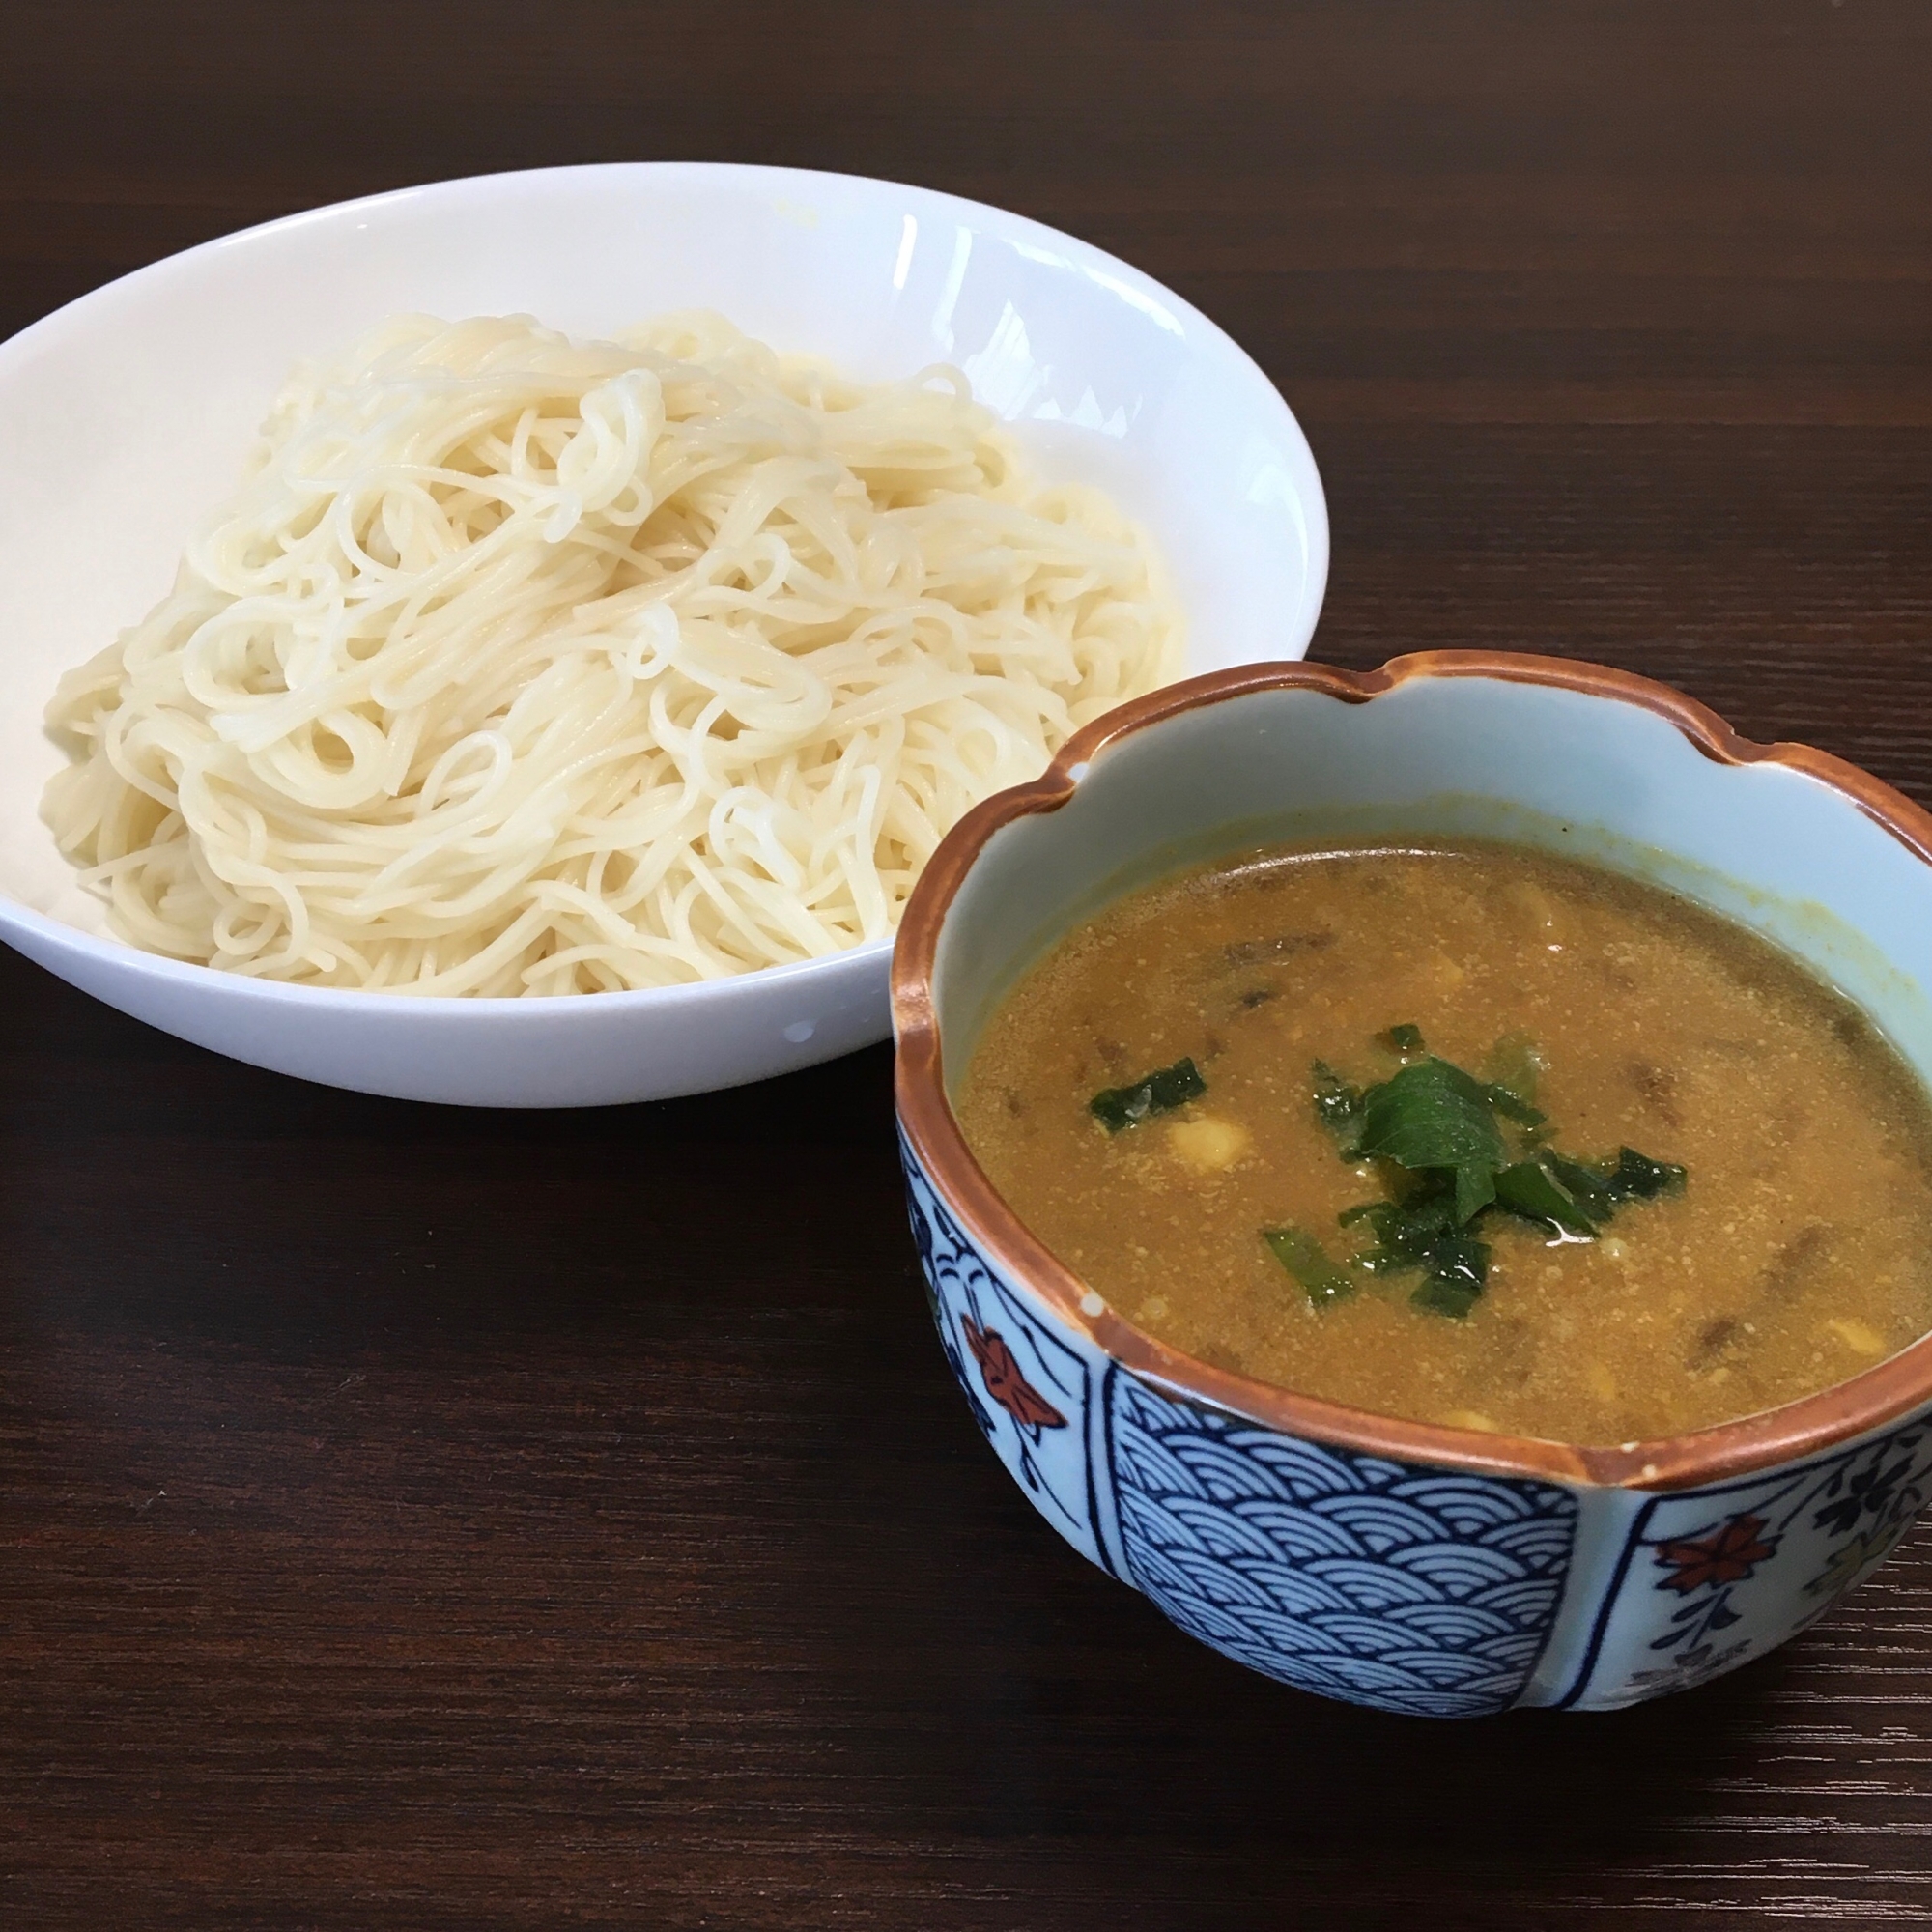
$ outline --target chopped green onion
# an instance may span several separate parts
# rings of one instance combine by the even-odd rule
[[[1494,1111],[1533,1133],[1547,1123],[1548,1116],[1510,1089],[1499,1084],[1491,1083],[1484,1086],[1482,1091]]]
[[[1295,1226],[1263,1230],[1263,1238],[1284,1269],[1302,1286],[1312,1306],[1327,1306],[1354,1293],[1356,1285],[1346,1270],[1335,1263],[1316,1237]]]
[[[1316,1061],[1312,1069],[1313,1100],[1318,1119],[1341,1141],[1346,1158],[1357,1135],[1363,1096],[1361,1090],[1346,1083],[1323,1062]]]
[[[1539,1162],[1527,1159],[1499,1171],[1495,1177],[1495,1194],[1498,1205],[1526,1219],[1552,1224],[1562,1233],[1584,1237],[1595,1236],[1595,1222]]]
[[[1583,1164],[1567,1158],[1551,1151],[1543,1154],[1543,1162],[1558,1183],[1593,1222],[1602,1222],[1613,1215],[1619,1200],[1598,1173]]]
[[[1457,1320],[1466,1320],[1483,1292],[1481,1281],[1470,1284],[1431,1276],[1413,1291],[1410,1297],[1411,1304],[1419,1309]]]
[[[1489,1261],[1488,1245],[1456,1220],[1453,1197],[1441,1183],[1425,1184],[1406,1202],[1383,1201],[1351,1208],[1339,1218],[1345,1226],[1366,1220],[1376,1236],[1377,1245],[1359,1259],[1358,1265],[1371,1274],[1382,1275],[1421,1269],[1426,1279],[1410,1298],[1419,1306],[1464,1317],[1484,1290]]]
[[[1157,1070],[1129,1085],[1097,1093],[1089,1103],[1090,1110],[1112,1134],[1134,1125],[1155,1114],[1171,1111],[1205,1094],[1208,1088],[1190,1057],[1181,1059],[1170,1066]]]
[[[1650,1199],[1661,1193],[1676,1191],[1685,1184],[1687,1172],[1682,1165],[1655,1161],[1626,1146],[1621,1148],[1615,1164],[1605,1177],[1605,1183],[1617,1199]]]

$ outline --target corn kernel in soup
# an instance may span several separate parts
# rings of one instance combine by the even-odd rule
[[[1471,841],[1389,849],[1261,850],[1130,895],[1072,935],[1032,971],[990,1020],[954,1097],[969,1144],[998,1189],[1055,1255],[1131,1320],[1184,1351],[1288,1388],[1403,1417],[1583,1442],[1615,1442],[1703,1427],[1794,1400],[1867,1369],[1932,1327],[1932,1107],[1921,1085],[1857,1009],[1766,941],[1659,888],[1529,850]]]

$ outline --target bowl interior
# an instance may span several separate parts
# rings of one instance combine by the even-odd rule
[[[933,1005],[949,1081],[958,1078],[988,1013],[1053,941],[1119,895],[1195,862],[1268,840],[1456,834],[1504,838],[1588,860],[1674,890],[1774,939],[1861,1006],[1920,1075],[1932,1081],[1932,1001],[1919,975],[1932,960],[1932,865],[1849,797],[1808,772],[1778,761],[1729,763],[1708,754],[1664,715],[1618,697],[1501,676],[1415,676],[1362,703],[1312,687],[1265,689],[1195,705],[1104,746],[1063,806],[1002,825],[976,857],[944,916],[933,959]]]
[[[38,818],[39,794],[59,758],[40,724],[58,675],[100,649],[162,595],[196,520],[232,487],[267,406],[296,360],[337,349],[390,312],[523,313],[589,335],[668,308],[713,306],[781,349],[820,354],[867,378],[908,374],[938,360],[961,364],[981,399],[1016,424],[1042,473],[1101,484],[1149,526],[1169,560],[1190,621],[1192,670],[1303,652],[1325,583],[1328,534],[1319,481],[1304,439],[1267,379],[1219,329],[1149,278],[1080,242],[990,209],[891,184],[777,170],[682,164],[568,169],[450,183],[321,211],[209,244],[98,292],[0,347],[0,582],[5,584],[6,678],[0,684],[0,895],[90,933],[102,930],[101,907],[77,888]]]

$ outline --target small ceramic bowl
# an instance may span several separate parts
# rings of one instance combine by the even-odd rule
[[[118,941],[38,815],[43,785],[63,760],[41,723],[59,675],[97,653],[161,598],[200,516],[231,492],[268,406],[297,361],[342,348],[388,313],[416,310],[453,317],[524,311],[582,336],[680,307],[710,306],[783,350],[821,355],[865,379],[907,376],[937,361],[957,363],[1046,478],[1101,486],[1151,529],[1187,616],[1192,672],[1305,650],[1325,586],[1329,529],[1308,442],[1267,378],[1218,327],[1157,282],[1090,245],[1005,212],[913,187],[831,174],[703,162],[563,167],[439,184],[306,213],[191,249],[88,295],[0,346],[0,939],[106,1003],[218,1052],[312,1080],[407,1098],[497,1106],[577,1106],[667,1097],[781,1074],[886,1037],[889,941],[704,984],[534,1000],[433,998],[284,985],[160,957]]]
[[[1357,676],[1310,664],[1261,667],[1199,678],[1116,711],[1077,735],[1037,783],[1002,793],[970,815],[941,847],[910,903],[894,963],[898,1103],[913,1224],[943,1345],[982,1431],[1037,1509],[1087,1557],[1144,1592],[1180,1628],[1254,1668],[1306,1690],[1410,1715],[1475,1716],[1521,1706],[1612,1709],[1707,1681],[1785,1641],[1873,1569],[1916,1518],[1932,1481],[1932,1337],[1827,1392],[1746,1419],[1669,1438],[1590,1448],[1393,1419],[1279,1389],[1186,1355],[1135,1327],[1053,1257],[999,1197],[964,1143],[947,1093],[989,1009],[1057,937],[1122,893],[1187,865],[1272,838],[1440,834],[1498,837],[1583,858],[1662,884],[1757,929],[1804,960],[1864,1008],[1923,1078],[1932,1075],[1932,817],[1871,777],[1807,747],[1752,745],[1682,695],[1617,670],[1514,654],[1435,653]]]

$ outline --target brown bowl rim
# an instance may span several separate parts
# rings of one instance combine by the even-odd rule
[[[1123,739],[1199,708],[1268,690],[1311,690],[1349,703],[1364,703],[1415,679],[1471,677],[1555,687],[1642,707],[1669,721],[1705,757],[1732,766],[1775,764],[1804,774],[1844,797],[1932,867],[1932,815],[1871,774],[1808,745],[1748,741],[1710,709],[1668,686],[1613,667],[1530,654],[1458,650],[1406,654],[1362,673],[1299,660],[1243,666],[1173,684],[1109,712],[1071,736],[1037,781],[998,793],[965,815],[936,849],[908,901],[895,944],[891,974],[898,1122],[947,1207],[1008,1274],[1111,1358],[1172,1394],[1219,1408],[1283,1433],[1409,1463],[1434,1463],[1505,1476],[1645,1491],[1689,1489],[1796,1461],[1890,1422],[1932,1398],[1932,1333],[1854,1378],[1775,1409],[1692,1432],[1619,1445],[1582,1445],[1407,1421],[1293,1392],[1190,1356],[1140,1329],[1110,1308],[1090,1315],[1080,1304],[1093,1291],[1026,1229],[977,1164],[946,1098],[931,980],[942,923],[967,872],[993,833],[1022,816],[1056,810],[1075,794],[1074,771]]]

